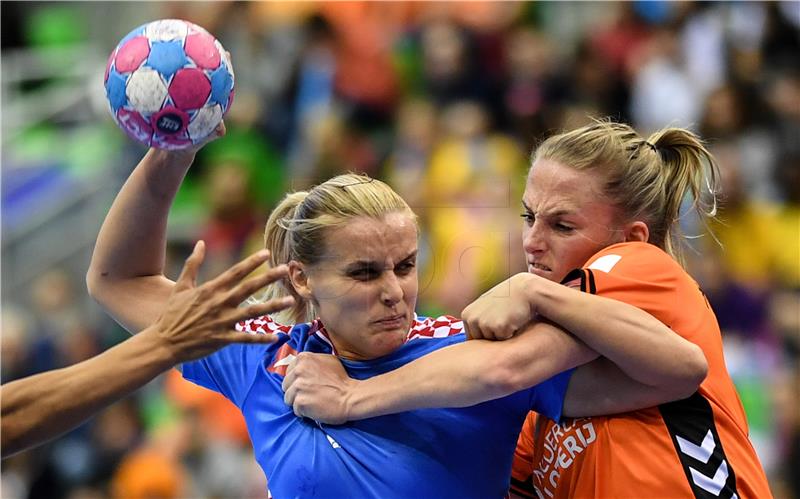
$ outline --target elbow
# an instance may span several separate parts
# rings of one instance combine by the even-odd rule
[[[686,360],[684,373],[680,380],[675,384],[676,392],[676,398],[679,399],[687,398],[696,392],[708,374],[708,362],[702,350],[699,346],[692,344],[690,350],[685,358]]]
[[[103,294],[104,282],[104,276],[96,269],[90,266],[89,270],[87,272],[85,280],[88,294],[96,301],[100,302]]]
[[[88,294],[95,302],[107,309],[108,302],[114,291],[114,283],[107,272],[102,272],[91,266],[87,272],[85,281]]]
[[[690,369],[693,387],[693,394],[707,377],[709,368],[707,360],[703,351],[699,346],[693,344],[693,352]]]

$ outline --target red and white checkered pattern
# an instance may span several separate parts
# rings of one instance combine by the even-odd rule
[[[431,317],[420,320],[416,318],[409,331],[406,341],[417,339],[443,338],[464,332],[463,320],[450,316],[444,315],[435,318]],[[254,334],[260,334],[289,333],[293,326],[276,323],[270,316],[266,315],[256,318],[248,319],[237,324],[236,329],[242,331]],[[319,320],[314,320],[310,334],[316,334],[333,348],[326,330]]]
[[[446,337],[464,332],[464,328],[463,321],[451,316],[445,315],[434,318],[430,317],[423,320],[415,320],[409,332],[407,341],[419,338],[425,339]]]
[[[236,330],[254,334],[266,334],[283,333],[288,334],[293,326],[283,325],[276,322],[269,315],[265,315],[255,318],[249,319],[239,322],[236,326]]]

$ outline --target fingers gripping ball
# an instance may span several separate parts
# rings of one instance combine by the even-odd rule
[[[201,27],[183,20],[159,20],[138,27],[124,37],[110,55],[105,72],[105,87],[111,113],[118,126],[132,138],[146,145],[169,150],[182,149],[201,142],[212,133],[232,104],[234,91],[234,74],[230,59],[219,41]]]

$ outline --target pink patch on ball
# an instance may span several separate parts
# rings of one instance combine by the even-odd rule
[[[151,126],[155,130],[157,135],[162,134],[166,136],[178,135],[186,132],[187,127],[190,120],[189,115],[180,109],[173,106],[167,106],[153,115],[150,122]]]
[[[131,72],[138,68],[148,56],[150,51],[149,43],[147,38],[143,36],[137,36],[129,40],[122,46],[118,49],[115,62],[117,71],[121,73]]]
[[[198,67],[205,69],[214,69],[218,67],[221,61],[221,57],[214,43],[215,40],[213,36],[206,32],[196,32],[190,34],[186,37],[185,48],[186,54],[195,62]]]
[[[208,78],[201,69],[193,68],[182,69],[177,71],[170,84],[169,93],[177,108],[189,110],[201,108],[206,102],[210,94],[211,88],[211,84]]]
[[[178,135],[166,135],[157,133],[153,135],[152,146],[160,149],[173,150],[179,150],[184,149],[193,145],[193,143],[186,133]]]
[[[123,130],[132,138],[149,146],[153,134],[153,130],[148,122],[137,112],[128,110],[124,108],[120,108],[116,116],[118,123]]]
[[[104,76],[104,83],[108,81],[108,78],[112,64],[114,60],[116,54],[116,50],[110,54],[107,63]]]

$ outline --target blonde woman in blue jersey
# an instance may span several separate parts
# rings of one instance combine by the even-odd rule
[[[418,288],[416,264],[418,229],[415,216],[406,203],[384,183],[361,175],[345,174],[336,177],[308,191],[289,194],[270,215],[264,238],[274,266],[288,264],[288,277],[267,290],[266,297],[294,296],[295,306],[274,317],[265,316],[240,323],[241,330],[277,335],[277,342],[267,345],[236,345],[225,348],[201,360],[183,364],[183,377],[225,395],[242,410],[253,443],[255,456],[267,476],[274,497],[503,497],[508,489],[513,452],[524,417],[532,409],[558,420],[567,400],[574,416],[583,406],[618,411],[642,407],[686,396],[694,391],[705,373],[705,360],[695,346],[678,337],[660,360],[662,370],[673,374],[662,391],[644,386],[613,368],[596,372],[607,382],[608,392],[572,402],[567,387],[573,368],[599,356],[555,325],[539,323],[523,334],[535,335],[541,347],[536,355],[526,352],[532,367],[526,378],[539,383],[502,398],[465,408],[419,410],[367,419],[340,426],[328,426],[296,415],[283,399],[282,383],[293,360],[305,352],[334,354],[352,378],[364,379],[392,370],[433,351],[465,340],[462,322],[452,317],[422,318],[414,313]],[[194,152],[168,152],[151,149],[143,158],[119,193],[102,226],[87,278],[90,292],[127,330],[136,333],[154,321],[174,284],[163,274],[167,216],[174,196],[194,158]],[[600,325],[585,321],[602,338],[609,328],[630,330],[630,335],[649,341],[645,331],[666,327],[648,315],[624,303],[604,304],[606,320]],[[598,297],[577,293],[575,307],[584,307],[589,317]],[[508,385],[501,371],[496,378],[485,376],[475,382]]]

